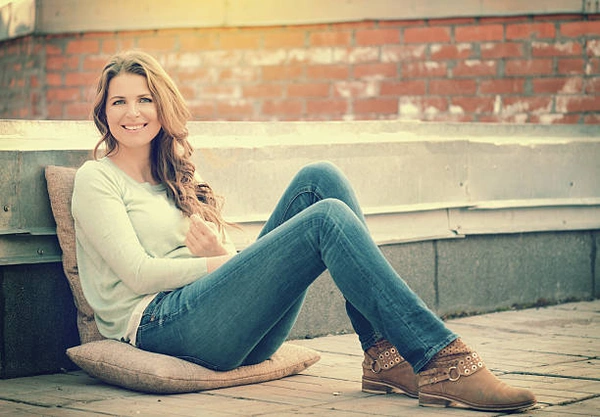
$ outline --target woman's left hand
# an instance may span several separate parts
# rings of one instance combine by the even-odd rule
[[[217,225],[211,222],[206,221],[197,214],[195,214],[190,217],[190,227],[185,239],[185,243],[191,253],[199,257],[211,257],[225,255],[228,253],[222,241],[222,236]]]

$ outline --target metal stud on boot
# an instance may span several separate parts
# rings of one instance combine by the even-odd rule
[[[399,354],[397,350],[392,344],[385,340],[381,340],[365,352],[363,364],[362,391],[376,394],[401,393],[413,398],[418,398],[418,380],[411,365]]]
[[[532,407],[536,402],[535,396],[529,390],[511,387],[501,381],[486,368],[479,355],[459,340],[455,340],[440,352],[429,362],[424,371],[419,373],[419,405],[423,406],[454,407],[465,407],[485,411],[520,411]]]

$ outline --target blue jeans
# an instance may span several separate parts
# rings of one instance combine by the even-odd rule
[[[216,370],[230,370],[242,365],[255,364],[269,358],[284,342],[296,320],[309,286],[327,268],[346,301],[346,311],[365,351],[382,337],[393,343],[417,372],[440,350],[457,337],[426,306],[398,275],[384,257],[370,235],[354,192],[345,176],[333,164],[321,162],[308,165],[300,170],[286,190],[257,240],[215,271],[180,289],[159,294],[146,309],[137,332],[137,344],[141,349],[176,356]]]

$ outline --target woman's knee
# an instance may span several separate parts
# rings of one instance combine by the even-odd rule
[[[299,171],[299,175],[304,176],[318,180],[321,180],[329,178],[334,178],[336,182],[339,178],[343,178],[344,176],[341,170],[333,163],[329,161],[318,161],[306,165]]]

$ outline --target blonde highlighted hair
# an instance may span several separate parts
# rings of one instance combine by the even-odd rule
[[[104,156],[109,156],[118,150],[119,144],[109,130],[106,113],[107,95],[110,82],[115,77],[123,73],[136,74],[145,77],[157,110],[158,120],[162,128],[151,143],[151,164],[152,174],[155,179],[166,186],[169,197],[173,199],[177,207],[187,216],[197,213],[204,219],[216,223],[220,227],[227,223],[221,218],[221,203],[209,185],[198,180],[195,174],[195,167],[191,159],[193,149],[187,138],[188,132],[186,125],[191,116],[185,101],[172,79],[153,56],[140,51],[128,51],[114,55],[104,67],[98,82],[93,109],[93,120],[102,137],[94,149],[94,158],[98,157],[99,148],[104,145],[105,151]]]

